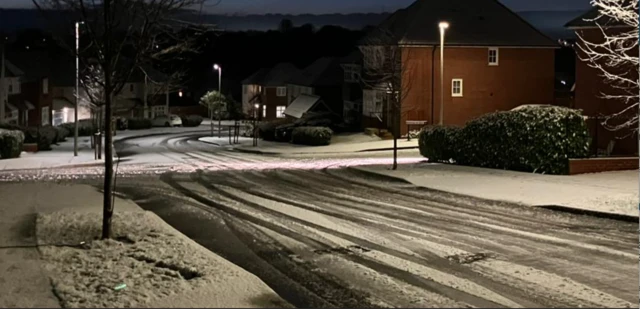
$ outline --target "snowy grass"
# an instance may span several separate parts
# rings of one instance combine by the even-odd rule
[[[153,214],[146,212],[116,212],[113,222],[113,240],[99,240],[101,215],[72,212],[59,212],[50,214],[39,214],[37,221],[37,237],[45,268],[52,280],[53,289],[63,307],[115,308],[122,307],[227,307],[281,307],[287,304],[257,278],[196,244],[171,228]],[[126,288],[116,289],[121,284],[126,284]]]

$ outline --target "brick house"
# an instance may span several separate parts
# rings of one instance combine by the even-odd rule
[[[619,91],[606,82],[600,71],[589,66],[589,63],[581,60],[581,50],[575,47],[577,53],[575,77],[574,108],[581,109],[585,115],[589,117],[587,121],[593,141],[592,153],[602,152],[613,155],[638,155],[638,135],[632,133],[636,128],[622,130],[616,132],[609,130],[602,125],[602,117],[622,111],[627,106],[623,101],[602,98],[602,93],[616,95]],[[604,41],[603,33],[595,22],[591,21],[598,16],[598,10],[595,8],[567,23],[566,27],[573,30],[585,40],[592,43],[599,43]],[[614,34],[633,29],[602,17],[598,22],[606,34]],[[622,68],[631,80],[638,80],[638,67]],[[612,120],[613,125],[624,121],[638,112],[634,109],[617,120]],[[636,47],[630,56],[638,57],[638,51]],[[579,39],[575,44],[581,44]]]
[[[289,99],[287,86],[292,77],[297,76],[301,71],[292,64],[288,63],[280,63],[269,69],[262,69],[242,81],[242,104],[244,113],[259,119],[272,120],[284,117],[284,111],[288,105]]]
[[[48,125],[52,125],[52,117],[53,97],[51,79],[52,72],[50,65],[49,55],[45,52],[31,51],[22,51],[18,53],[7,54],[9,61],[24,73],[20,78],[20,93],[9,97],[9,102],[20,109],[20,114],[18,123],[21,125],[35,127]]]
[[[401,66],[408,69],[402,72],[402,89],[407,89],[402,96],[401,124],[409,120],[419,120],[431,123],[440,123],[440,32],[438,26],[444,20],[451,25],[446,31],[444,49],[444,124],[461,125],[483,114],[500,110],[508,110],[524,104],[552,104],[554,100],[554,54],[559,45],[536,29],[496,0],[434,0],[430,1],[418,0],[408,7],[394,13],[377,28],[389,33],[390,39],[385,45],[400,49]],[[389,119],[385,101],[388,96],[384,90],[370,88],[363,90],[363,126],[373,126],[377,123],[388,127]],[[363,43],[365,69],[379,61],[383,47]],[[402,134],[406,134],[407,128],[402,125]],[[362,41],[367,42],[369,36]]]

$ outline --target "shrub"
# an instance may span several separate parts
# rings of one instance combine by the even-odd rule
[[[38,144],[38,150],[51,150],[51,145],[56,143],[57,136],[58,132],[54,127],[48,126],[44,126],[39,128],[35,127],[29,128],[26,130],[30,133],[27,133],[31,136],[30,140],[33,142]]]
[[[420,133],[418,138],[419,140],[419,148],[421,155],[428,158],[432,162],[441,162],[448,161],[456,158],[456,144],[458,143],[457,138],[461,129],[458,127],[435,125],[437,126],[429,126],[424,128]]]
[[[181,116],[182,124],[183,127],[198,127],[202,123],[203,119],[204,118],[198,115],[190,115],[188,116]]]
[[[133,130],[149,129],[152,127],[152,123],[150,119],[138,118],[129,118],[128,121],[128,129]]]
[[[83,119],[78,121],[78,136],[92,136],[97,130],[95,125],[92,119]],[[69,131],[69,135],[67,137],[74,135],[75,127],[75,123],[65,123],[58,126],[64,128]]]
[[[0,129],[0,159],[17,158],[19,157],[22,151],[24,140],[24,133],[19,130],[12,130]]]
[[[72,135],[71,132],[71,131],[64,127],[60,126],[57,126],[53,128],[57,131],[56,139],[56,143],[62,142],[65,141],[66,138]]]
[[[484,167],[496,168],[552,174],[566,174],[568,170],[568,158],[587,157],[590,140],[587,127],[580,111],[567,108],[551,106],[530,106],[515,110],[488,114],[469,122],[460,132],[458,137],[456,161],[461,164]]]
[[[333,133],[331,129],[327,127],[296,127],[292,133],[292,143],[297,144],[314,146],[329,145],[331,141],[331,138]]]
[[[291,120],[287,119],[281,119],[277,120],[260,123],[258,126],[259,136],[266,141],[277,141],[276,134],[276,130],[279,126],[291,123]]]

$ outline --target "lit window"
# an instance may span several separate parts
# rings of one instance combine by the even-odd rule
[[[262,117],[265,118],[267,117],[267,106],[265,105],[263,105],[262,110]]]
[[[489,48],[488,53],[488,57],[489,65],[493,66],[497,66],[499,62],[499,53],[498,48]]]
[[[286,106],[277,106],[276,108],[277,114],[277,118],[285,118],[285,116],[284,112],[286,108]]]
[[[285,87],[277,87],[277,96],[279,97],[283,97],[287,96],[287,88]]]
[[[463,95],[463,80],[461,79],[453,79],[452,82],[452,96],[455,97],[462,97]]]

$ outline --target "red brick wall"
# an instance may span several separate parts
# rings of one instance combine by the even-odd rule
[[[53,87],[51,87],[51,82],[49,81],[49,94],[43,94],[42,81],[35,81],[33,82],[23,83],[21,86],[21,97],[25,100],[29,101],[35,106],[34,110],[29,111],[28,118],[29,118],[28,123],[29,126],[37,126],[41,125],[42,117],[42,107],[49,107],[49,124],[53,123],[52,122],[52,116],[51,112],[53,99]]]
[[[502,110],[508,110],[523,104],[554,104],[554,49],[518,48],[499,48],[499,66],[488,66],[488,48],[452,48],[445,48],[444,99],[444,124],[463,125],[468,121],[486,113]],[[434,123],[439,123],[440,103],[440,53],[438,47],[433,54],[433,47],[407,47],[403,53],[403,59],[405,75],[403,89],[409,90],[404,98],[402,123],[406,120],[427,120]],[[463,79],[463,97],[451,97],[451,81],[457,78]],[[431,113],[432,55],[434,55],[435,75],[433,116]]]
[[[639,158],[629,157],[631,158],[603,158],[581,159],[569,159],[569,174],[571,175],[589,173],[594,173],[610,171],[633,170],[637,170],[639,167]]]
[[[614,100],[606,100],[601,97],[601,93],[615,94],[616,90],[609,85],[605,83],[598,70],[589,67],[587,62],[582,62],[578,56],[576,62],[575,108],[583,110],[584,114],[588,116],[598,116],[599,114],[610,115],[624,109],[626,105],[622,102]],[[637,135],[628,136],[631,131],[625,130],[617,132],[612,132],[599,125],[596,148],[605,149],[611,140],[616,141],[613,151],[613,155],[635,155],[638,151],[638,144]],[[587,41],[597,43],[603,40],[602,35],[599,29],[584,29],[579,31],[582,37]],[[635,73],[635,76],[629,76],[637,79],[638,68],[629,68],[626,72]],[[595,122],[591,126],[592,137],[595,137]],[[636,52],[635,56],[637,56],[637,49],[634,49]],[[635,109],[632,113],[636,113]]]
[[[262,98],[262,104],[267,106],[266,118],[263,119],[268,120],[272,120],[277,119],[277,114],[276,106],[287,106],[288,96],[280,97],[277,96],[277,87],[263,87]]]

